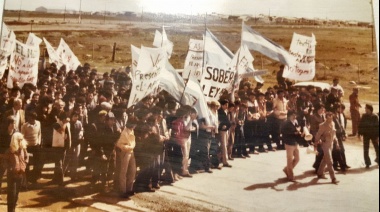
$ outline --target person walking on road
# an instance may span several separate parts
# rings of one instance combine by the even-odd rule
[[[300,143],[302,137],[301,128],[298,124],[296,117],[296,112],[293,110],[289,110],[287,113],[288,120],[285,123],[283,127],[283,141],[285,145],[286,154],[287,158],[287,165],[283,170],[286,175],[288,180],[294,182],[295,182],[295,180],[293,170],[298,163],[300,159],[299,152],[299,141]]]
[[[362,134],[363,138],[364,158],[366,166],[366,169],[370,167],[371,163],[369,155],[369,141],[371,140],[374,147],[375,148],[376,156],[375,162],[379,165],[379,119],[377,115],[373,113],[373,106],[368,104],[366,104],[365,109],[365,114],[363,114],[358,127],[359,136]]]
[[[356,136],[358,132],[358,127],[360,120],[360,115],[359,108],[361,108],[361,106],[359,102],[358,93],[358,88],[353,88],[353,92],[352,93],[349,97],[350,105],[350,110],[352,125],[352,134],[348,136]]]
[[[327,166],[328,171],[330,175],[331,181],[332,183],[337,184],[340,182],[336,179],[333,167],[332,156],[332,151],[333,145],[336,145],[337,150],[338,149],[340,148],[338,142],[336,135],[336,131],[334,122],[333,121],[333,115],[331,112],[327,112],[326,115],[326,121],[321,124],[320,123],[319,129],[316,135],[315,141],[315,145],[319,143],[322,147],[323,151],[323,158],[320,165],[319,166],[317,173],[319,179],[327,179],[324,174],[325,168]]]

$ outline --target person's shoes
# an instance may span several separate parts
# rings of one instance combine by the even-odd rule
[[[246,159],[246,156],[242,154],[238,156],[241,158]]]
[[[231,168],[233,166],[231,165],[227,163],[228,164],[223,164],[223,167],[227,167]]]
[[[250,158],[250,156],[251,155],[248,154],[244,155],[246,158]]]
[[[291,182],[297,183],[295,182],[298,182],[294,179],[287,179]]]
[[[228,160],[232,160],[233,162],[234,158],[230,157],[228,157]]]
[[[262,153],[267,153],[269,151],[264,149],[259,149],[259,151],[257,152]]]
[[[151,192],[155,192],[155,190],[149,187],[140,187],[136,188],[134,192],[136,193]]]
[[[370,169],[370,165],[366,165],[365,169],[366,167],[366,169]]]
[[[204,171],[208,173],[213,173],[213,171],[209,169],[208,169]]]
[[[356,134],[350,134],[347,136],[352,137],[356,136]]]
[[[327,177],[323,174],[321,175],[316,176],[319,178],[317,179],[327,179]]]
[[[331,182],[334,184],[337,184],[341,181],[338,181],[335,177],[334,180],[333,178]]]
[[[259,153],[259,152],[255,150],[251,153],[258,155]]]
[[[268,149],[268,151],[272,151],[275,152],[277,150],[274,148],[270,149]]]
[[[378,165],[379,163],[379,159],[377,158],[373,161],[376,162]]]
[[[340,171],[340,169],[336,166],[333,167],[334,171]]]
[[[193,176],[189,173],[185,174],[180,175],[183,177],[187,177],[192,178]]]
[[[155,184],[151,186],[153,187],[151,188],[156,189],[160,189],[160,185],[159,184]]]
[[[350,169],[351,167],[347,165],[345,167],[346,169]]]

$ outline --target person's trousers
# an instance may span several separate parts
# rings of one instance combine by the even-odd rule
[[[136,170],[136,163],[135,159],[134,154],[129,152],[129,153],[122,151],[118,148],[116,151],[116,161],[115,178],[115,182],[113,182],[118,184],[118,190],[121,194],[125,194],[127,192],[131,192],[133,189],[133,183],[135,178]]]
[[[67,161],[68,164],[67,165],[70,172],[70,177],[72,178],[76,178],[77,176],[77,169],[79,165],[79,158],[80,154],[81,146],[79,143],[78,145],[74,146],[71,147],[68,152],[67,155],[68,160]]]
[[[32,154],[33,155],[32,159],[29,163],[26,172],[27,172],[26,174],[28,178],[28,180],[35,181],[39,179],[41,175],[44,164],[42,160],[41,159],[41,150],[42,150],[40,146],[28,146],[27,148],[27,152]],[[33,165],[33,169],[31,172],[29,166],[32,165]]]
[[[181,172],[182,170],[182,175],[190,174],[189,173],[188,169],[189,165],[189,152],[190,142],[187,141],[185,142],[184,143],[179,146],[181,146],[182,158],[182,167]]]
[[[63,166],[66,154],[66,152],[65,148],[61,147],[52,147],[55,148],[55,164],[53,180],[59,184],[62,184],[64,180],[64,166]]]
[[[228,157],[232,157],[233,148],[235,141],[235,128],[231,128],[229,131],[229,136],[227,149],[228,155]]]
[[[358,127],[360,120],[360,112],[357,110],[350,110],[351,115],[352,127],[352,134],[355,135],[358,133]]]
[[[299,146],[298,144],[294,145],[289,145],[285,144],[285,147],[287,159],[287,166],[285,167],[286,173],[287,171],[287,176],[289,180],[294,180],[294,175],[293,171],[300,159],[299,152]]]
[[[371,140],[375,150],[376,154],[376,159],[378,162],[379,154],[379,137],[377,136],[368,136],[364,135],[363,138],[363,142],[364,156],[365,164],[369,166],[370,164],[371,166],[371,161],[369,155],[369,150],[370,140]]]
[[[11,175],[14,173],[8,173],[7,176],[7,200],[8,212],[14,212],[15,210],[18,199],[18,197],[22,181],[22,178],[20,177],[15,177]]]
[[[227,160],[228,157],[227,152],[228,136],[229,138],[228,134],[229,135],[228,131],[220,131],[219,134],[220,134],[221,150],[221,156],[222,162],[223,164],[227,164],[228,163]]]
[[[331,144],[325,142],[321,144],[323,151],[323,158],[319,166],[317,173],[319,175],[323,175],[324,173],[325,168],[327,165],[327,169],[332,180],[335,179],[335,173],[333,169],[332,155],[332,151]]]

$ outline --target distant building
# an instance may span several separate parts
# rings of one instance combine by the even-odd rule
[[[44,7],[41,6],[41,7],[36,8],[35,10],[36,12],[40,12],[47,13],[48,9]]]

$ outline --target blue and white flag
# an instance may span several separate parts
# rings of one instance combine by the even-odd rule
[[[274,60],[279,61],[283,64],[285,65],[292,66],[294,65],[296,60],[294,56],[293,56],[281,46],[269,39],[265,37],[258,32],[254,30],[247,26],[243,23],[242,26],[242,45],[247,45],[249,49],[257,51],[261,53]]]

